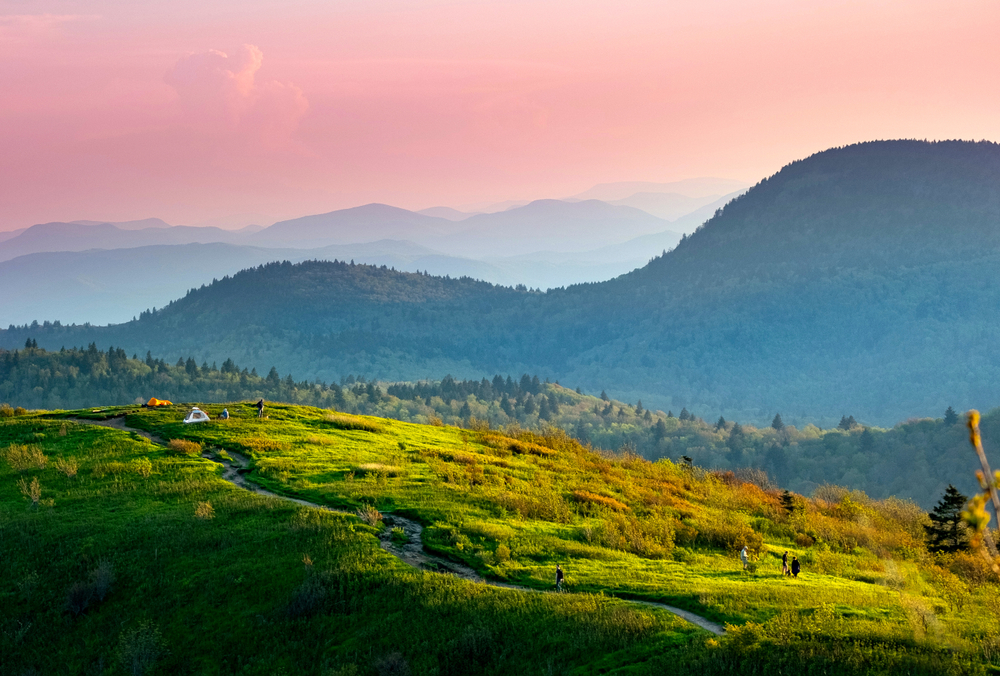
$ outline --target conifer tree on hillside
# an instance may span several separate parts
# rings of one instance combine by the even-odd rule
[[[681,412],[679,416],[679,421],[688,421],[692,418],[691,414],[687,410],[685,406]]]
[[[795,510],[796,504],[793,495],[785,488],[780,498],[783,509],[790,514]]]
[[[953,485],[949,485],[940,501],[929,514],[931,524],[924,527],[927,535],[928,550],[932,552],[954,552],[964,549],[968,543],[968,537],[965,524],[961,517],[961,513],[970,499],[958,491]]]
[[[609,401],[609,397],[603,389],[601,392],[600,398],[605,402]]]
[[[715,431],[718,431],[725,428],[727,423],[726,422],[723,416],[720,416],[715,426]]]
[[[959,422],[959,417],[957,413],[953,408],[954,407],[949,406],[946,411],[944,415],[944,424],[948,426],[953,426]]]
[[[772,421],[771,426],[774,430],[780,431],[784,428],[784,424],[781,418],[780,413],[776,413]]]
[[[642,415],[644,410],[641,400],[642,399],[638,400],[636,405],[635,412],[637,416],[641,416]]]

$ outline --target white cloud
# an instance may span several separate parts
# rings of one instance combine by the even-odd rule
[[[180,59],[166,75],[165,80],[177,93],[185,123],[207,130],[255,134],[265,144],[276,144],[286,140],[295,130],[301,117],[308,111],[309,104],[302,90],[293,84],[274,81],[258,82],[256,77],[263,60],[261,49],[253,45],[244,45],[233,57],[216,50],[186,56]]]

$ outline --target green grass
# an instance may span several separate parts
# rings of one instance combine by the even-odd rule
[[[370,419],[331,422],[328,410],[270,404],[262,421],[250,405],[229,405],[231,420],[183,426],[183,407],[134,411],[126,422],[164,438],[197,441],[212,453],[247,455],[255,469],[246,477],[274,491],[349,510],[367,503],[423,522],[425,547],[474,567],[490,578],[551,590],[556,562],[563,565],[572,594],[531,594],[493,588],[410,568],[378,549],[374,530],[354,518],[319,512],[242,491],[221,480],[216,463],[154,447],[136,434],[60,421],[65,413],[0,421],[0,453],[11,443],[37,445],[50,458],[45,468],[17,472],[0,460],[0,618],[2,672],[81,673],[117,668],[114,653],[126,631],[147,619],[157,625],[170,652],[158,660],[158,673],[331,674],[354,665],[363,673],[382,673],[395,652],[414,673],[661,673],[668,668],[694,673],[789,669],[808,674],[837,665],[832,673],[979,673],[985,666],[982,646],[1000,635],[995,609],[997,586],[951,572],[961,561],[935,561],[920,549],[912,522],[888,519],[878,502],[855,508],[804,500],[801,513],[787,516],[775,496],[748,485],[728,485],[701,470],[595,454],[564,438],[546,438]],[[69,587],[88,578],[103,559],[113,563],[117,579],[108,598],[77,616],[65,610]],[[618,601],[611,596],[666,602],[733,625],[730,636],[718,640],[663,611]],[[732,532],[762,539],[757,573],[744,574],[732,548],[722,544]],[[805,563],[799,580],[781,578],[779,554],[787,548]],[[22,477],[39,479],[44,504],[32,509],[15,484]],[[72,480],[55,468],[56,458],[76,456],[80,470]],[[211,502],[215,518],[196,518],[197,506]],[[818,543],[808,548],[793,544],[807,530]],[[956,589],[966,594],[962,609],[948,600]],[[574,495],[603,495],[605,503],[576,499]],[[137,469],[142,458],[152,463],[148,478]],[[212,417],[224,406],[206,405]]]

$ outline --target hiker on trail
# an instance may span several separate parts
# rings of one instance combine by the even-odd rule
[[[256,405],[256,406],[258,410],[258,418],[263,418],[264,400],[261,398]]]
[[[557,563],[556,572],[556,591],[562,591],[562,587],[564,579],[564,574],[560,566]]]
[[[798,578],[797,577],[800,571],[800,563],[794,555],[791,565],[791,573],[794,578]]]
[[[744,570],[746,570],[748,566],[748,551],[747,546],[744,546],[740,553],[740,557]]]
[[[230,416],[227,408],[224,408],[224,409],[220,417],[220,418],[224,420],[228,420]]]
[[[786,550],[782,557],[782,575],[789,575],[790,571],[788,565],[788,551]]]

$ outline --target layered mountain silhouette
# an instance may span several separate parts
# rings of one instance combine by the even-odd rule
[[[1000,335],[992,310],[1000,304],[1000,146],[991,143],[891,141],[836,148],[793,163],[733,201],[674,249],[635,271],[604,283],[578,285],[543,293],[367,266],[313,262],[266,265],[214,283],[132,323],[106,328],[31,327],[4,331],[0,341],[13,348],[32,336],[44,347],[90,343],[124,345],[126,350],[213,360],[230,357],[248,365],[294,372],[297,378],[335,378],[351,372],[388,379],[483,375],[522,369],[585,388],[616,384],[611,396],[677,411],[683,406],[697,414],[767,421],[776,413],[828,423],[847,413],[866,423],[889,423],[913,415],[938,415],[947,407],[987,406],[1000,400],[1000,368],[991,357]]]

